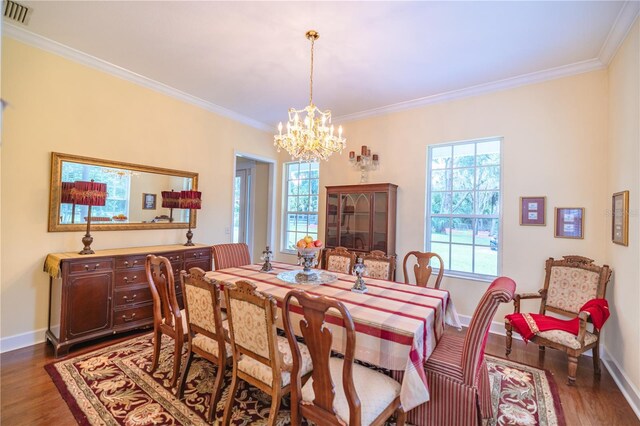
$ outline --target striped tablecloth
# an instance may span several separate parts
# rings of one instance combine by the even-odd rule
[[[338,280],[332,283],[320,285],[293,285],[280,280],[275,276],[280,272],[299,268],[299,266],[274,262],[274,270],[269,273],[260,272],[261,265],[250,265],[207,272],[206,277],[221,281],[232,282],[244,279],[255,283],[260,291],[270,294],[280,303],[291,288],[302,289],[311,294],[330,296],[343,302],[352,316],[356,329],[356,359],[391,370],[404,371],[400,400],[407,411],[430,399],[424,369],[424,362],[431,354],[444,331],[445,323],[460,328],[460,321],[447,291],[431,289],[365,277],[368,293],[362,294],[349,291],[354,284],[355,276],[336,273]],[[343,326],[330,325],[334,336],[334,349],[342,353],[345,342]],[[299,322],[294,320],[294,326]]]

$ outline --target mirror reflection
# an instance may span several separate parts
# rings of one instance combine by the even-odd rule
[[[66,231],[81,230],[87,221],[88,206],[76,201],[75,182],[90,181],[107,184],[107,194],[104,205],[93,205],[91,213],[92,229],[99,230],[113,229],[180,228],[188,227],[190,210],[178,208],[179,191],[197,189],[197,174],[193,173],[132,164],[52,153],[52,169],[50,231]],[[192,227],[196,227],[194,216]]]

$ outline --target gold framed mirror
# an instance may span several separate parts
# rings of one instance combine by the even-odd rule
[[[107,183],[107,198],[104,206],[94,206],[91,215],[91,230],[181,229],[196,228],[196,210],[162,207],[173,204],[169,201],[163,202],[163,191],[168,199],[173,197],[166,192],[179,192],[183,190],[198,190],[198,173],[113,161],[52,152],[51,161],[51,176],[48,231],[52,232],[85,231],[87,218],[87,206],[76,204],[69,197],[68,189],[77,181],[91,181]]]

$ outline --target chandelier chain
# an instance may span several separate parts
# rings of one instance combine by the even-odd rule
[[[314,43],[315,39],[314,37],[310,37],[311,43],[311,57],[310,78],[310,99],[309,101],[310,105],[313,105],[312,97],[313,95],[313,75],[314,55]]]

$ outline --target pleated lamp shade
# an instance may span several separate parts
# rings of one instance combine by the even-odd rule
[[[162,208],[180,208],[180,198],[181,192],[171,191],[161,191],[162,199]]]
[[[76,181],[72,190],[71,191],[72,199],[75,204],[94,206],[104,206],[106,202],[107,192],[107,185],[104,183],[85,181]]]
[[[61,203],[71,204],[75,203],[74,202],[72,194],[72,190],[74,189],[75,183],[73,182],[62,182],[61,195]]]
[[[186,190],[180,191],[179,208],[186,209],[201,209],[201,191]]]

